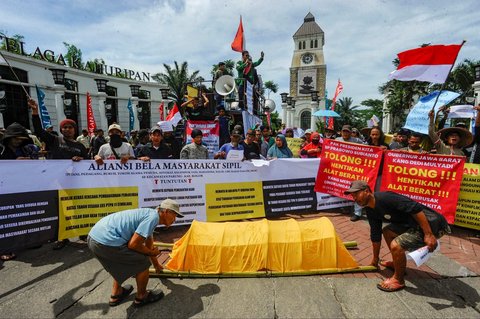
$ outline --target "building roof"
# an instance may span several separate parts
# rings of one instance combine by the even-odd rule
[[[324,33],[322,29],[320,27],[315,21],[315,19],[313,15],[309,12],[304,18],[304,22],[296,32],[293,36],[295,39],[295,37],[311,35],[315,34]]]

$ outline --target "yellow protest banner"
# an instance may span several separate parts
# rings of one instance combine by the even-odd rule
[[[94,224],[103,217],[115,212],[136,208],[138,208],[138,187],[110,187],[108,188],[95,188],[67,189],[59,190],[59,224],[58,239],[60,240],[88,234],[89,231]]]
[[[265,211],[263,198],[262,181],[256,182],[246,182],[228,183],[206,184],[206,218],[208,222],[217,221],[222,221],[231,220],[233,216],[241,216],[244,218],[252,218],[265,217]]]
[[[476,164],[466,163],[464,167],[464,172],[459,194],[454,224],[460,226],[473,229],[480,230],[480,165]]]
[[[299,151],[300,151],[300,147],[303,141],[301,138],[286,138],[288,148],[292,151],[294,159],[295,158],[300,158]]]

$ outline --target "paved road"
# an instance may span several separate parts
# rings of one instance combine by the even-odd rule
[[[155,304],[139,309],[132,308],[133,294],[126,302],[115,308],[110,308],[107,303],[111,287],[111,278],[91,255],[83,242],[76,241],[59,251],[53,251],[50,243],[38,249],[23,251],[15,261],[5,262],[0,270],[1,281],[0,294],[0,318],[185,318],[189,317],[204,318],[419,318],[480,318],[480,281],[479,274],[471,271],[443,253],[436,254],[426,263],[427,271],[408,268],[407,289],[393,293],[385,293],[375,287],[381,278],[392,274],[386,269],[376,273],[274,278],[217,279],[167,279],[151,278],[148,288],[165,291],[166,297]],[[367,226],[364,220],[350,225],[350,231]],[[166,230],[160,236],[176,238],[175,230]],[[348,220],[348,216],[331,216],[336,222]],[[135,285],[134,280],[129,278],[128,283]],[[472,259],[478,261],[479,256],[473,255]]]

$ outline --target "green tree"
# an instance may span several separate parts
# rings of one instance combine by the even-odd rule
[[[480,60],[474,60],[466,59],[456,66],[454,68],[448,77],[445,84],[445,90],[453,91],[462,94],[456,101],[456,103],[465,104],[467,103],[466,98],[473,96],[473,87],[472,85],[475,81],[475,66],[480,64]],[[440,83],[432,86],[432,90],[439,90],[441,86]]]
[[[229,59],[224,61],[225,65],[225,73],[231,76],[233,76],[233,72],[235,68],[235,63],[233,60]],[[215,73],[218,69],[218,64],[213,64],[212,67],[211,72],[212,78],[214,77]]]
[[[358,121],[356,125],[360,129],[367,125],[367,121],[371,119],[373,115],[377,116],[381,124],[383,113],[383,101],[378,99],[368,99],[361,102],[360,104],[366,108],[357,111],[357,117]]]
[[[270,81],[265,81],[264,84],[265,89],[268,90],[267,98],[270,98],[270,92],[277,93],[279,88],[278,84],[273,81],[268,80]]]
[[[66,62],[69,67],[71,67],[83,70],[84,66],[82,60],[82,53],[81,49],[77,48],[75,45],[64,42],[63,43],[67,50],[67,52],[65,55]]]
[[[0,31],[0,36],[5,37],[7,37],[14,40],[15,41],[10,40],[9,43],[10,51],[21,55],[21,51],[20,42],[23,42],[24,38],[24,36],[22,35],[16,34],[10,37],[6,35],[3,31]],[[6,50],[7,48],[7,42],[6,44],[7,39],[4,39],[0,46],[0,49]]]
[[[277,111],[270,113],[270,117],[271,125],[272,130],[276,131],[280,130],[281,126],[281,120]],[[263,125],[268,125],[267,122],[267,117],[265,116],[263,116],[262,123],[263,121]]]
[[[340,116],[340,117],[334,119],[334,127],[336,131],[340,130],[343,125],[350,125],[355,126],[358,122],[357,116],[356,112],[358,111],[359,105],[353,107],[353,99],[350,97],[340,98],[336,103],[335,110]]]
[[[163,64],[165,71],[164,73],[158,73],[152,76],[154,80],[169,87],[170,91],[168,97],[177,103],[178,108],[181,105],[185,94],[186,94],[186,84],[189,82],[194,82],[204,79],[198,76],[199,71],[197,70],[190,74],[188,70],[188,62],[183,62],[180,66],[177,61],[174,61],[174,65],[173,67],[167,64]],[[183,110],[181,110],[181,111],[183,115]]]

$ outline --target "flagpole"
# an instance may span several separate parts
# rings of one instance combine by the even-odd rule
[[[436,97],[435,101],[432,107],[432,111],[434,111],[434,110],[442,91],[443,91],[448,78],[454,66],[459,53],[461,49],[466,42],[466,40],[463,40],[461,45],[460,50],[458,50],[457,56],[456,56],[454,61],[451,66],[446,78],[441,87],[439,92]]]
[[[1,56],[5,61],[13,74],[17,80],[20,84],[20,85],[25,93],[28,99],[32,99],[31,98],[29,94],[25,88],[17,75],[8,61],[2,53],[0,50],[0,54]]]

